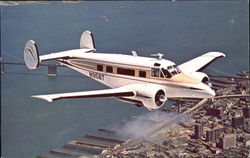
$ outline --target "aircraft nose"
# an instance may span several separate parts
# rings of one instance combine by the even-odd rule
[[[214,91],[214,90],[211,89],[210,93],[211,97],[214,97],[216,95]]]
[[[214,90],[212,90],[209,86],[207,89],[208,97],[211,98],[215,96],[216,95]]]
[[[205,84],[201,84],[202,90],[203,88],[203,93],[205,98],[212,98],[216,95],[214,90],[209,87],[209,86]]]

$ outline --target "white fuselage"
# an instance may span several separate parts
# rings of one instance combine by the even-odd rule
[[[162,76],[159,74],[155,76],[152,75],[152,69],[157,69],[166,68],[169,66],[175,65],[174,63],[168,60],[162,59],[161,60],[153,58],[133,56],[131,55],[114,54],[96,53],[81,53],[77,57],[68,59],[59,59],[60,62],[68,67],[73,69],[109,87],[114,88],[120,87],[132,84],[152,84],[161,85],[166,91],[168,98],[182,97],[193,98],[207,98],[215,95],[214,91],[207,85],[184,73],[180,71],[176,74],[170,77]],[[142,75],[139,73],[143,72]]]

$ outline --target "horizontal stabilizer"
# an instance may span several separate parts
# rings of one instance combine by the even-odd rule
[[[192,72],[201,71],[204,69],[215,60],[218,58],[223,57],[225,57],[225,54],[220,52],[210,52],[206,53],[189,61],[186,62],[178,66],[182,71],[188,73]]]
[[[93,49],[84,48],[80,49],[74,49],[66,51],[64,51],[53,53],[48,54],[39,56],[38,49],[37,45],[36,44],[33,40],[29,40],[28,42],[27,40],[24,50],[24,60],[27,67],[32,70],[36,69],[39,65],[40,62],[45,61],[51,60],[64,59],[76,57],[80,56],[83,53],[92,52],[95,50]]]
[[[43,55],[39,56],[39,53],[38,48],[36,43],[32,40],[27,41],[24,50],[24,60],[26,65],[30,70],[34,70],[38,67],[40,62],[50,60],[65,59],[70,58],[77,57],[83,53],[92,53],[96,51],[95,47],[94,40],[92,33],[89,31],[84,31],[81,36],[80,43],[80,49],[76,49],[65,51],[57,52],[45,55]]]
[[[113,89],[102,90],[90,91],[80,92],[62,93],[55,94],[41,95],[36,95],[31,97],[33,97],[46,100],[46,101],[51,102],[55,100],[63,99],[76,98],[92,98],[109,97],[122,97],[120,96],[126,97],[131,96],[135,96],[135,92],[134,91],[123,88],[117,88]]]
[[[94,51],[92,50],[94,49],[75,49],[71,50],[65,51],[60,52],[52,53],[40,56],[40,61],[46,61],[50,60],[65,59],[70,58],[77,57],[83,53],[90,52]]]

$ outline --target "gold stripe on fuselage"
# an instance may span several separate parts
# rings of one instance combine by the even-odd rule
[[[187,75],[183,73],[179,73],[181,74],[177,74],[173,76],[170,80],[172,81],[179,82],[189,83],[196,84],[200,83],[200,81]]]
[[[150,67],[148,70],[135,68],[132,69],[131,66],[127,67],[125,65],[119,66],[119,64],[115,65],[112,62],[111,64],[105,63],[105,64],[98,62],[98,63],[94,61],[89,61],[78,59],[72,59],[68,62],[79,67],[87,68],[88,69],[97,71],[97,65],[102,65],[103,67],[103,71],[100,72],[103,72],[110,73],[106,71],[106,67],[109,66],[113,67],[113,72],[109,74],[113,74],[116,75],[117,73],[117,68],[131,69],[135,71],[135,76],[128,76],[131,77],[139,77],[139,72],[140,71],[145,71],[146,73],[146,77],[140,77],[141,78],[151,79],[158,80],[172,81],[174,82],[187,83],[196,84],[200,83],[200,81],[187,75],[183,73],[177,74],[173,76],[170,78],[157,77],[153,77],[149,74],[151,74]],[[123,75],[126,76],[128,75]],[[119,75],[121,75],[120,73]]]

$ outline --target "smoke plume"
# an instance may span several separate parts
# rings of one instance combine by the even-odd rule
[[[148,133],[152,132],[152,131],[156,125],[163,122],[164,121],[168,121],[168,119],[170,123],[166,125],[169,126],[172,124],[186,123],[191,117],[190,115],[186,115],[175,113],[169,113],[157,111],[155,111],[144,114],[134,117],[136,118],[125,123],[121,126],[119,127],[115,127],[114,131],[115,130],[116,130],[118,135],[123,137],[136,138],[143,138],[147,137]]]

